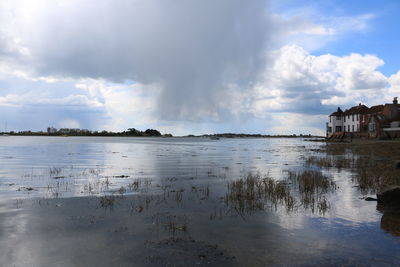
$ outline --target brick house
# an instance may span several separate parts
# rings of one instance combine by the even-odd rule
[[[376,105],[369,108],[361,103],[348,109],[343,112],[340,108],[335,112],[329,115],[329,121],[327,124],[327,137],[335,138],[339,137],[342,138],[350,136],[351,137],[366,137],[370,138],[387,137],[400,137],[400,105],[398,104],[397,97],[395,97],[392,103],[381,105]]]

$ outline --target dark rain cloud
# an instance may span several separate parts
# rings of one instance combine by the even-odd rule
[[[106,79],[115,82],[130,80],[145,84],[149,83],[157,84],[162,88],[158,103],[158,115],[161,119],[172,120],[198,120],[206,117],[217,120],[230,115],[223,104],[232,101],[229,84],[248,84],[256,79],[258,73],[265,63],[263,52],[268,41],[270,24],[267,0],[244,1],[240,0],[176,0],[126,1],[122,0],[110,1],[72,1],[48,2],[32,14],[35,25],[29,25],[21,19],[21,44],[29,49],[30,64],[36,76],[51,76],[81,78],[85,77]],[[234,90],[246,90],[246,86],[239,86]]]

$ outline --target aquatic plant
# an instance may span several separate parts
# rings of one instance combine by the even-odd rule
[[[309,209],[313,212],[317,211],[324,214],[330,205],[326,198],[326,194],[330,193],[335,191],[337,187],[335,183],[320,171],[311,170],[307,170],[302,172],[298,172],[288,171],[288,178],[291,182],[293,187],[298,191],[300,198],[301,203],[304,208]]]
[[[326,147],[326,155],[329,157],[331,165],[339,170],[343,169],[347,169],[354,174],[350,177],[362,194],[374,194],[386,187],[392,185],[400,185],[400,180],[399,169],[396,168],[396,163],[399,159],[400,142],[392,142],[388,141],[384,142],[361,142],[350,144],[328,144]],[[316,160],[311,157],[306,160],[306,164],[309,163],[321,167],[325,167],[320,164],[320,160]]]
[[[114,205],[115,201],[115,197],[112,195],[106,195],[101,197],[100,196],[100,200],[99,203],[100,207],[105,208],[112,208]]]
[[[49,169],[50,176],[57,176],[62,172],[62,168],[60,167],[53,167]]]
[[[289,185],[283,181],[277,181],[268,176],[262,178],[259,173],[258,175],[249,174],[245,177],[234,181],[227,182],[227,192],[224,198],[224,202],[227,207],[236,211],[241,215],[259,210],[264,210],[269,203],[276,208],[278,203],[282,203],[289,210],[293,209],[295,201],[291,195]]]
[[[128,184],[128,188],[132,191],[138,191],[141,184],[142,183],[140,179],[136,179],[138,180],[135,180],[132,182]]]

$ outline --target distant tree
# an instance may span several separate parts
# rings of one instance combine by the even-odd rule
[[[158,130],[152,129],[148,129],[143,133],[147,136],[161,136],[161,134]]]
[[[143,134],[144,133],[134,128],[129,128],[126,132],[127,135],[136,136],[142,136]]]

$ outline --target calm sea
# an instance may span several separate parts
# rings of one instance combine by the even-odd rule
[[[376,208],[376,202],[366,202],[353,183],[351,170],[330,168],[320,170],[303,164],[308,156],[324,157],[322,142],[307,141],[301,138],[240,139],[174,138],[64,137],[22,137],[0,136],[0,266],[109,266],[113,264],[120,266],[148,266],[229,265],[248,266],[285,265],[301,266],[320,265],[400,265],[399,218],[390,218],[392,226],[382,222],[382,215]],[[296,202],[291,208],[282,201],[255,203],[258,208],[244,207],[238,202],[233,205],[227,201],[227,195],[232,189],[232,182],[245,178],[250,174],[259,177],[268,177],[286,184],[289,171],[299,172],[310,169],[321,172],[335,183],[336,189],[325,193],[327,207],[306,207],[301,202],[301,194],[295,190],[291,193]]]

